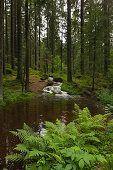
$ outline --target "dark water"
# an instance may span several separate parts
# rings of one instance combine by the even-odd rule
[[[23,128],[23,126],[24,122],[28,124],[30,126],[39,131],[43,130],[45,121],[50,121],[54,122],[57,118],[59,119],[66,124],[73,120],[74,118],[72,111],[74,108],[74,103],[77,103],[80,107],[81,108],[88,107],[91,112],[93,115],[106,112],[105,111],[105,110],[95,99],[90,97],[88,98],[78,96],[74,96],[69,98],[64,99],[64,98],[52,96],[42,96],[32,99],[32,100],[21,103],[16,104],[9,106],[6,108],[0,108],[0,170],[2,170],[4,166],[5,167],[12,170],[16,168],[10,168],[11,165],[5,160],[5,156],[12,153],[13,147],[14,149],[15,144],[17,144],[17,140],[9,131],[18,129],[19,128]]]

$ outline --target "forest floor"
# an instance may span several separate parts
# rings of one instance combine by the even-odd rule
[[[46,82],[45,81],[41,81],[37,76],[30,76],[30,91],[36,94],[38,94],[40,90],[41,90],[46,86]]]

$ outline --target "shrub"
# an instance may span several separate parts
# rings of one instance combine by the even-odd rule
[[[113,93],[111,93],[109,89],[106,89],[98,91],[96,93],[97,98],[101,100],[103,103],[104,104],[109,104],[113,105]]]
[[[69,170],[74,169],[72,170],[78,169],[76,170],[85,169],[97,169],[97,167],[109,167],[111,161],[110,156],[113,156],[112,152],[113,148],[110,143],[113,142],[113,120],[109,125],[105,122],[110,114],[102,115],[97,115],[92,117],[88,109],[85,107],[82,111],[76,104],[74,112],[76,118],[75,121],[70,123],[66,126],[57,119],[56,124],[50,122],[46,122],[46,130],[42,137],[37,132],[33,132],[33,130],[24,123],[24,129],[19,129],[14,132],[13,130],[12,134],[16,135],[20,139],[21,143],[16,146],[14,150],[20,151],[20,154],[16,154],[7,156],[6,158],[13,161],[23,161],[25,165],[27,170],[35,169],[40,170],[40,169],[51,170]]]

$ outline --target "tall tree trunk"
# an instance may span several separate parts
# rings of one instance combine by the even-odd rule
[[[67,80],[68,82],[72,82],[72,75],[71,60],[71,0],[67,0],[67,15],[68,13],[67,18]]]
[[[108,70],[109,61],[110,53],[110,39],[109,24],[109,5],[107,1],[108,0],[104,0],[103,9],[104,7],[104,74],[106,77]]]
[[[81,74],[84,74],[84,0],[81,0]]]
[[[54,34],[55,28],[55,24],[54,26],[55,22],[54,24],[55,17],[54,16],[54,12],[55,8],[54,10],[54,4],[53,0],[52,1],[52,10],[51,23],[51,45],[52,59],[52,73],[54,73],[54,57],[55,53],[54,55],[55,51],[54,52],[55,48],[55,39],[54,41],[55,37],[55,32]]]
[[[7,59],[7,63],[11,62],[10,61],[9,56],[9,48],[8,35],[8,21],[7,8],[7,1],[5,0],[5,52]]]
[[[4,34],[3,37],[3,75],[5,75],[5,61],[6,63],[5,58],[5,48],[4,44],[5,46],[4,39]],[[4,26],[3,28],[3,34],[4,32]]]
[[[40,58],[41,46],[41,40],[40,42],[41,38],[41,25],[40,21],[41,23],[40,13],[39,11],[39,62],[38,65],[40,70]]]
[[[28,0],[26,0],[25,3],[25,32],[26,46],[26,61],[25,59],[26,63],[25,61],[26,67],[26,81],[25,90],[28,91],[29,91],[29,36],[28,38],[29,34],[29,25],[28,10]]]
[[[36,11],[37,11],[36,8],[36,1],[35,3],[35,69],[37,69],[37,17],[36,14],[37,16]]]
[[[3,98],[3,41],[4,31],[3,33],[4,29],[3,30],[4,26],[4,0],[0,0],[0,100],[4,99]]]
[[[29,67],[31,68],[32,66],[31,57],[32,53],[31,55],[32,51],[32,46],[31,42],[32,44],[31,39],[32,39],[31,36],[31,24],[29,25],[30,35],[30,49],[29,58],[30,60],[29,65],[30,63]],[[30,5],[29,18],[30,23],[31,21],[31,16],[32,12],[31,7],[31,3],[30,1]]]
[[[96,63],[95,64],[96,60],[96,12],[95,15],[95,26],[94,39],[94,52],[93,65],[93,77],[92,86],[92,90],[94,90],[95,82],[95,75]]]
[[[63,40],[61,38],[61,70],[62,72],[62,68],[63,56]]]
[[[16,59],[17,57],[17,0],[14,0],[14,55]]]
[[[15,1],[11,0],[11,66],[14,71],[14,2]]]
[[[18,62],[17,75],[17,79],[21,81],[22,82],[23,81],[22,74],[22,10],[21,12],[22,4],[22,0],[18,0],[20,1],[17,1],[17,54]]]

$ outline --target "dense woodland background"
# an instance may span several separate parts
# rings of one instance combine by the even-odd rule
[[[92,77],[92,89],[94,89],[94,81],[96,77],[106,78],[110,81],[112,81],[113,73],[113,30],[113,0],[45,0],[0,0],[0,99],[4,98],[3,97],[3,77],[6,73],[6,67],[10,64],[12,69],[17,71],[17,79],[22,83],[24,89],[24,81],[26,91],[29,91],[29,68],[35,69],[47,74],[57,72],[66,73],[68,82],[72,82],[72,77],[76,76],[87,75]]]

